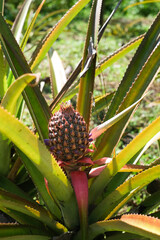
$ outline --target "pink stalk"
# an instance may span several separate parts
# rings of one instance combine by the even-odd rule
[[[89,178],[95,177],[99,175],[104,169],[107,165],[109,163],[113,160],[111,159],[113,158],[105,157],[94,161],[94,164],[97,165],[102,165],[102,166],[94,168],[91,169],[89,173]]]
[[[100,159],[94,161],[94,164],[101,165],[110,163],[112,160],[113,159],[108,157],[104,157]]]
[[[93,168],[91,169],[89,173],[89,178],[96,177],[103,171],[106,166],[107,165],[104,165],[99,167]]]
[[[80,221],[82,238],[80,239],[84,240],[87,240],[87,236],[88,220],[88,181],[86,173],[82,171],[72,171],[70,174],[72,183],[75,193],[77,201],[79,212]]]

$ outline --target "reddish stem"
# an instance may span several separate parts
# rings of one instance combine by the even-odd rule
[[[77,201],[79,212],[80,221],[82,237],[82,240],[86,240],[87,238],[88,219],[88,181],[86,173],[82,171],[72,171],[70,174],[72,183],[75,193]]]

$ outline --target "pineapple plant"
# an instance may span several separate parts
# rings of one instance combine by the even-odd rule
[[[160,162],[158,158],[148,166],[137,165],[137,161],[149,146],[160,138],[160,117],[156,119],[116,155],[116,147],[133,113],[144,98],[146,92],[153,81],[158,71],[160,62],[160,47],[159,43],[160,25],[160,14],[154,21],[147,33],[133,40],[109,56],[97,65],[97,52],[98,44],[106,27],[121,2],[120,0],[107,20],[99,31],[99,22],[103,0],[93,0],[83,56],[78,65],[59,92],[54,96],[50,106],[46,101],[38,85],[28,84],[39,77],[32,73],[43,59],[59,35],[67,25],[90,0],[79,0],[64,16],[39,44],[34,51],[29,64],[25,57],[23,51],[30,32],[45,1],[43,0],[37,10],[33,19],[27,30],[21,43],[17,37],[15,29],[11,31],[3,15],[3,0],[0,6],[0,36],[1,40],[0,55],[1,68],[0,91],[1,96],[0,117],[0,210],[12,217],[17,222],[12,224],[0,224],[0,238],[7,239],[41,240],[62,239],[80,240],[109,239],[160,239],[160,211],[156,208],[159,204],[159,191],[154,193],[138,206],[139,214],[131,214],[135,207],[122,214],[128,201],[151,182],[158,178],[160,173]],[[111,95],[110,104],[103,123],[91,130],[90,123],[95,77],[111,64],[134,48],[138,48],[129,65],[116,93]],[[23,102],[24,100],[35,125],[31,130],[20,121]],[[31,1],[26,0],[23,5],[13,27],[20,30]],[[95,103],[96,110],[105,109],[108,99],[105,93]],[[78,93],[76,112],[67,100]],[[55,74],[56,80],[51,78],[52,86],[61,81],[60,77]],[[89,149],[91,141],[95,141],[95,150]],[[74,82],[77,77],[81,81]]]

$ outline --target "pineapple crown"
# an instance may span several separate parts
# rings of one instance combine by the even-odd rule
[[[74,115],[75,111],[70,102],[69,100],[68,102],[62,103],[60,107],[60,111],[61,113],[69,116],[70,115]]]

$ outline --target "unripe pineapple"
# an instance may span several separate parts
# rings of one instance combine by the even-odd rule
[[[84,156],[85,153],[88,148],[89,144],[89,135],[87,130],[87,126],[82,116],[76,111],[74,109],[69,103],[66,103],[61,105],[60,110],[54,114],[51,118],[49,122],[49,141],[50,149],[56,159],[56,160],[67,161],[75,161]]]

